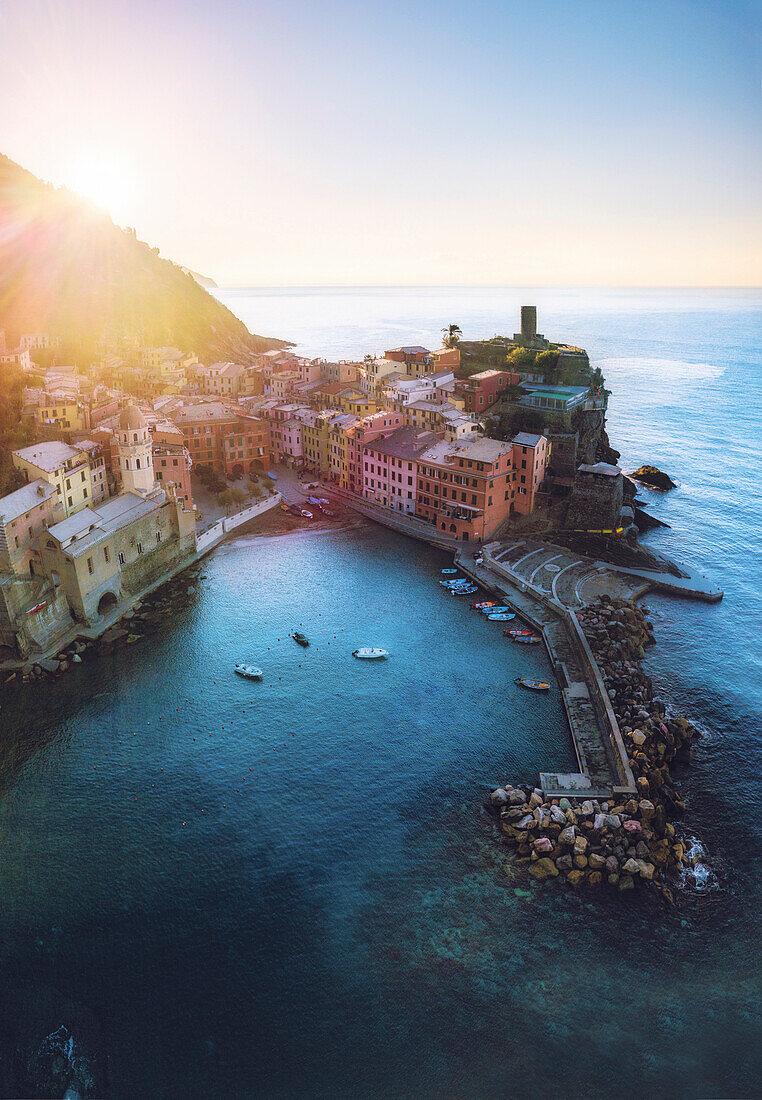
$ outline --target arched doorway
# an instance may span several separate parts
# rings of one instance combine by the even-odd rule
[[[107,615],[117,604],[117,598],[113,592],[108,591],[102,595],[98,603],[97,611],[99,615]]]
[[[260,460],[252,460],[249,465],[249,472],[253,474],[254,473],[259,473],[263,471],[263,466]]]
[[[235,480],[242,478],[244,473],[244,469],[242,465],[237,463],[233,466],[232,471],[232,475]]]

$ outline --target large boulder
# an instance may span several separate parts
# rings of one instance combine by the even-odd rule
[[[537,860],[530,865],[530,871],[533,876],[541,880],[558,877],[559,871],[550,857],[544,857]]]
[[[652,465],[644,464],[639,467],[636,471],[628,475],[633,480],[654,489],[665,491],[676,487],[676,483],[664,472]]]

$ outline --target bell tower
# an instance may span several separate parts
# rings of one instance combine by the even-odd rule
[[[123,491],[145,496],[152,492],[155,486],[151,439],[146,420],[139,408],[133,404],[129,404],[121,412],[117,429],[119,464]]]

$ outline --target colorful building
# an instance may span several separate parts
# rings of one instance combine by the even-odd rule
[[[398,413],[389,410],[379,412],[355,422],[347,431],[346,453],[347,457],[347,482],[345,487],[352,492],[362,495],[363,491],[364,464],[363,451],[366,445],[379,438],[384,436],[405,425],[404,417]]]
[[[55,487],[44,479],[38,479],[30,482],[14,492],[0,499],[0,574],[4,573],[27,577],[35,575],[35,539],[54,521]]]
[[[237,477],[243,474],[267,471],[269,467],[269,436],[267,422],[220,401],[183,406],[171,412],[173,421],[183,432],[184,442],[193,463],[212,466],[216,471]]]
[[[365,498],[406,514],[416,514],[417,471],[419,456],[436,443],[436,436],[430,432],[421,432],[409,427],[401,427],[386,435],[366,443],[363,448],[363,487],[362,494]]]
[[[492,406],[503,396],[510,386],[519,385],[520,379],[518,374],[511,372],[493,369],[482,371],[472,375],[468,379],[457,381],[455,387],[457,395],[463,399],[465,411],[479,416]]]
[[[89,455],[87,451],[60,441],[46,441],[13,452],[13,464],[31,482],[42,478],[57,489],[54,511],[56,519],[71,515],[92,503],[93,497]]]

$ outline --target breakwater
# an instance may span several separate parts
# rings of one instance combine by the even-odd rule
[[[498,818],[503,840],[515,848],[518,861],[525,864],[536,879],[564,879],[571,887],[608,885],[622,892],[652,883],[667,901],[674,901],[670,885],[677,881],[686,863],[696,858],[694,850],[679,837],[674,823],[683,817],[687,808],[672,773],[675,766],[689,763],[692,744],[700,732],[684,718],[667,717],[664,702],[654,697],[652,683],[640,666],[647,646],[654,644],[653,628],[643,609],[627,601],[602,596],[598,603],[575,613],[596,659],[628,753],[628,766],[635,779],[636,793],[633,797],[603,800],[580,797],[549,798],[541,788],[527,789],[508,784],[493,791],[486,805]]]

